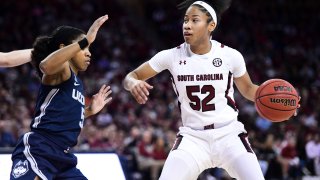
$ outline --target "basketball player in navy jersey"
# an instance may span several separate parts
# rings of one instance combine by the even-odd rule
[[[177,47],[159,52],[152,58],[128,74],[123,81],[126,90],[130,91],[138,103],[145,104],[148,99],[149,92],[153,87],[145,81],[164,70],[169,70],[172,76],[173,87],[178,97],[183,127],[179,127],[179,132],[175,143],[164,165],[160,178],[162,180],[195,180],[203,170],[210,168],[219,167],[224,169],[233,177],[240,180],[263,180],[264,178],[256,156],[249,144],[246,131],[243,124],[237,120],[238,112],[233,96],[234,92],[233,83],[235,84],[242,95],[253,102],[258,85],[253,84],[246,70],[244,58],[240,52],[221,43],[211,39],[212,33],[220,23],[221,15],[231,5],[231,0],[205,0],[201,1],[187,0],[180,4],[180,8],[186,8],[182,29],[185,42]]]
[[[33,49],[24,49],[22,50],[18,50],[7,52],[0,52],[0,67],[13,67],[21,65],[27,63],[31,61],[31,50]]]
[[[86,34],[81,30],[73,27],[65,26],[58,27],[50,36],[44,36],[37,38],[34,44],[32,54],[32,63],[36,67],[41,79],[41,85],[38,94],[34,118],[31,124],[31,131],[23,135],[20,139],[12,155],[13,162],[10,179],[24,179],[28,180],[39,179],[45,180],[58,179],[67,179],[78,180],[87,179],[76,166],[77,162],[76,156],[69,152],[72,147],[76,145],[78,136],[84,124],[84,119],[89,116],[98,113],[111,99],[110,95],[111,91],[109,86],[103,85],[97,94],[93,96],[91,104],[85,108],[85,101],[83,84],[77,75],[79,71],[85,71],[91,63],[91,55],[89,49],[90,44],[95,40],[97,32],[103,23],[108,19],[107,14],[97,19],[92,25]]]

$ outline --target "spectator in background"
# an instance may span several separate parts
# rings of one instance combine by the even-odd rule
[[[274,144],[275,146],[277,140],[274,134],[270,133],[268,133],[265,135],[265,139],[263,143],[255,143],[254,146],[258,149],[257,151],[260,161],[263,161],[267,163],[267,167],[266,168],[263,172],[266,179],[282,179],[282,169],[281,165],[279,161],[279,155],[274,149]]]
[[[280,161],[282,169],[283,178],[296,178],[300,176],[302,171],[300,167],[300,161],[296,147],[296,136],[294,135],[289,135],[292,133],[288,133],[287,138],[284,143],[284,147],[281,149],[279,161]]]
[[[316,171],[319,170],[320,151],[320,143],[319,132],[314,133],[316,134],[310,134],[305,147],[307,158],[307,167],[308,169],[311,173],[311,175],[320,175],[319,172]]]
[[[15,122],[11,122],[8,120],[3,120],[1,121],[0,122],[0,147],[11,147],[15,145],[16,140],[14,136],[13,137],[12,128],[12,124]]]
[[[123,144],[124,144],[123,151],[124,152],[120,153],[126,157],[128,161],[126,165],[128,167],[128,171],[130,172],[126,172],[127,179],[131,179],[134,176],[138,174],[140,175],[139,170],[137,159],[137,155],[136,150],[137,145],[140,140],[141,136],[141,132],[139,128],[136,126],[132,126],[130,129],[130,134],[124,139]]]
[[[141,170],[146,170],[150,173],[150,177],[146,177],[149,176],[149,175],[145,173],[144,177],[148,179],[157,180],[159,177],[161,170],[162,167],[164,163],[164,159],[162,158],[166,158],[167,154],[164,145],[164,140],[161,138],[157,137],[155,144],[154,142],[154,138],[152,129],[148,129],[143,132],[143,133],[141,141],[138,143],[137,148],[138,148],[137,153],[137,161],[139,166]]]
[[[164,164],[164,162],[168,155],[168,148],[166,146],[164,138],[161,136],[157,136],[154,143],[152,155],[153,158],[158,161],[163,161],[162,164]]]

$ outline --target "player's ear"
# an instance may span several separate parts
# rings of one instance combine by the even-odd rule
[[[211,21],[208,26],[208,30],[211,32],[213,32],[216,27],[216,23],[212,21]]]

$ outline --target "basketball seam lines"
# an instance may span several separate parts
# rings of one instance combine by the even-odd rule
[[[260,112],[264,118],[266,118],[270,120],[272,120],[266,116],[265,113],[262,112],[260,107],[257,105],[256,106],[258,110],[258,112]],[[260,100],[259,99],[259,101],[260,101]]]

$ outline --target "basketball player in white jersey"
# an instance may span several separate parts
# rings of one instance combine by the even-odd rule
[[[130,91],[138,103],[145,104],[148,99],[149,92],[153,87],[145,81],[166,69],[171,72],[174,89],[178,97],[180,107],[183,126],[179,128],[177,139],[165,163],[160,178],[162,180],[196,180],[200,173],[206,169],[216,167],[224,168],[230,175],[238,180],[260,180],[264,179],[263,175],[256,156],[251,148],[247,138],[247,133],[242,123],[237,120],[238,110],[234,102],[234,93],[233,82],[242,95],[249,100],[253,101],[258,86],[253,84],[246,70],[244,58],[238,51],[212,39],[211,35],[218,25],[222,13],[230,6],[231,0],[209,0],[201,1],[187,0],[179,5],[187,9],[184,17],[183,34],[185,42],[178,47],[162,51],[133,71],[126,76],[123,83],[126,90]]]
[[[24,49],[22,50],[18,50],[7,52],[0,52],[0,67],[13,67],[21,65],[27,63],[31,61],[31,50],[33,49]]]

